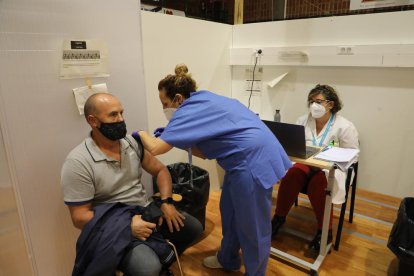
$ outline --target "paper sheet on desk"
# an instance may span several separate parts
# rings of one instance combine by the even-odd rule
[[[314,158],[323,160],[333,162],[339,166],[342,171],[343,171],[347,170],[349,166],[357,160],[359,152],[359,149],[342,148],[336,147],[328,147],[316,155],[315,154]]]

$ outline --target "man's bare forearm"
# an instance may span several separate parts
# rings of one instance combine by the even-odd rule
[[[161,199],[164,199],[172,196],[172,192],[171,177],[166,167],[164,167],[164,168],[160,170],[157,176],[157,181],[158,187],[160,194]]]

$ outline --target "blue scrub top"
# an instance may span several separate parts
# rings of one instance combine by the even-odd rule
[[[185,149],[195,146],[209,159],[216,159],[226,172],[234,172],[238,170],[249,170],[255,181],[266,189],[271,187],[282,177],[291,166],[291,162],[279,142],[259,117],[247,108],[237,100],[218,95],[207,91],[198,91],[192,93],[175,112],[160,138],[172,146]]]

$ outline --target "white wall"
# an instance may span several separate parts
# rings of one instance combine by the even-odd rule
[[[414,171],[411,167],[411,158],[414,154],[414,130],[412,106],[414,102],[414,69],[391,68],[321,67],[291,67],[265,66],[263,76],[263,91],[261,96],[252,96],[252,109],[264,119],[272,119],[275,109],[282,109],[282,121],[294,123],[297,117],[307,112],[306,105],[306,95],[315,84],[324,83],[333,85],[339,92],[344,104],[342,115],[354,122],[360,134],[361,149],[359,187],[376,192],[402,197],[414,195]],[[233,41],[233,48],[254,48],[278,46],[384,44],[414,43],[414,11],[402,12],[285,21],[240,25],[234,26]],[[245,67],[236,65],[233,69],[232,97],[239,98],[242,102],[247,103],[247,95],[244,91]],[[285,72],[290,72],[275,88],[266,87],[266,82]]]
[[[224,96],[231,97],[231,68],[229,64],[229,50],[231,43],[232,26],[205,21],[142,11],[142,18],[144,59],[149,132],[158,127],[165,126],[167,122],[162,111],[162,107],[158,97],[158,82],[168,74],[173,74],[175,65],[179,63],[185,63],[196,81],[199,89],[206,89]],[[223,172],[215,161],[203,160],[195,157],[193,160],[194,164],[208,170],[210,175],[212,189],[217,188],[221,181]],[[167,164],[188,161],[187,152],[175,149],[166,154],[159,156],[160,160]]]
[[[93,79],[93,83],[106,82],[111,93],[119,97],[124,106],[127,126],[147,128],[147,113],[144,82],[140,25],[139,1],[133,0],[116,1],[106,0],[81,1],[47,0],[40,1],[25,0],[1,0],[0,8],[0,125],[5,145],[12,182],[18,196],[19,210],[28,247],[35,274],[43,276],[70,275],[74,262],[76,237],[80,233],[74,229],[67,209],[63,202],[60,185],[60,171],[64,159],[71,149],[81,142],[88,134],[89,128],[83,117],[78,114],[71,89],[86,85],[83,79],[63,80],[58,79],[62,45],[64,39],[102,39],[108,42],[110,74],[109,78]]]

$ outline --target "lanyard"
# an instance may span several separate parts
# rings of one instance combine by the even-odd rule
[[[319,144],[320,147],[323,146],[323,143],[328,133],[334,118],[334,115],[332,114],[328,122],[328,125],[327,125],[320,141]],[[314,135],[312,131],[312,138],[313,142],[312,140],[314,146],[317,146],[317,143]]]

